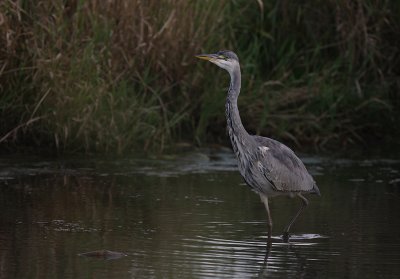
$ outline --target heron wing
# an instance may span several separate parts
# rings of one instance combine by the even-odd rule
[[[253,136],[258,147],[255,155],[258,161],[258,168],[264,177],[277,191],[292,192],[313,192],[320,193],[313,179],[305,167],[303,163],[290,148],[275,140],[268,138],[257,136]]]

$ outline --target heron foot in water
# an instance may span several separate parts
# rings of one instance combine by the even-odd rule
[[[284,232],[282,236],[283,241],[286,243],[290,242],[289,241],[290,236],[289,232]]]

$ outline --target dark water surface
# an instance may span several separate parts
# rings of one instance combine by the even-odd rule
[[[46,160],[39,158],[4,158],[0,160],[0,278],[395,278],[400,277],[400,160],[386,159],[354,160],[307,157],[302,158],[319,186],[323,197],[310,196],[310,205],[292,229],[292,238],[289,244],[281,243],[281,231],[300,204],[299,200],[282,197],[272,199],[271,207],[274,224],[274,243],[268,260],[264,263],[266,234],[266,212],[258,197],[243,184],[230,151],[204,151],[161,159],[143,159],[137,158],[113,159],[107,158],[87,159],[75,158],[60,160]],[[81,254],[94,251],[96,256],[87,257]],[[116,254],[101,254],[106,250]]]

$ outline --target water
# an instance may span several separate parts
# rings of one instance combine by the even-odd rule
[[[310,196],[310,205],[292,228],[292,238],[288,245],[280,239],[282,229],[300,205],[300,201],[283,197],[274,198],[270,203],[274,223],[272,251],[265,262],[266,212],[258,197],[244,185],[230,151],[203,150],[199,152],[160,159],[127,158],[123,159],[107,158],[50,160],[20,157],[0,159],[0,278],[299,278],[398,278],[400,272],[400,160],[379,159],[369,160],[356,160],[309,157],[302,158],[319,185],[323,197]]]

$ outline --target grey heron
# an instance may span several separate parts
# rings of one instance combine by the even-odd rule
[[[237,159],[239,171],[245,181],[255,192],[259,194],[267,212],[268,228],[268,233],[267,242],[269,247],[271,245],[272,225],[272,220],[269,207],[268,198],[283,195],[293,197],[297,197],[301,200],[302,204],[300,208],[284,229],[283,234],[284,241],[288,242],[290,228],[308,204],[308,200],[304,196],[304,194],[315,194],[320,196],[320,191],[312,177],[307,170],[303,163],[289,147],[273,139],[249,134],[243,126],[239,113],[237,102],[241,86],[241,74],[239,60],[235,52],[225,50],[212,54],[206,54],[196,55],[197,58],[206,60],[226,70],[230,75],[230,86],[227,94],[226,103],[226,109],[227,129],[231,141],[232,147]]]

